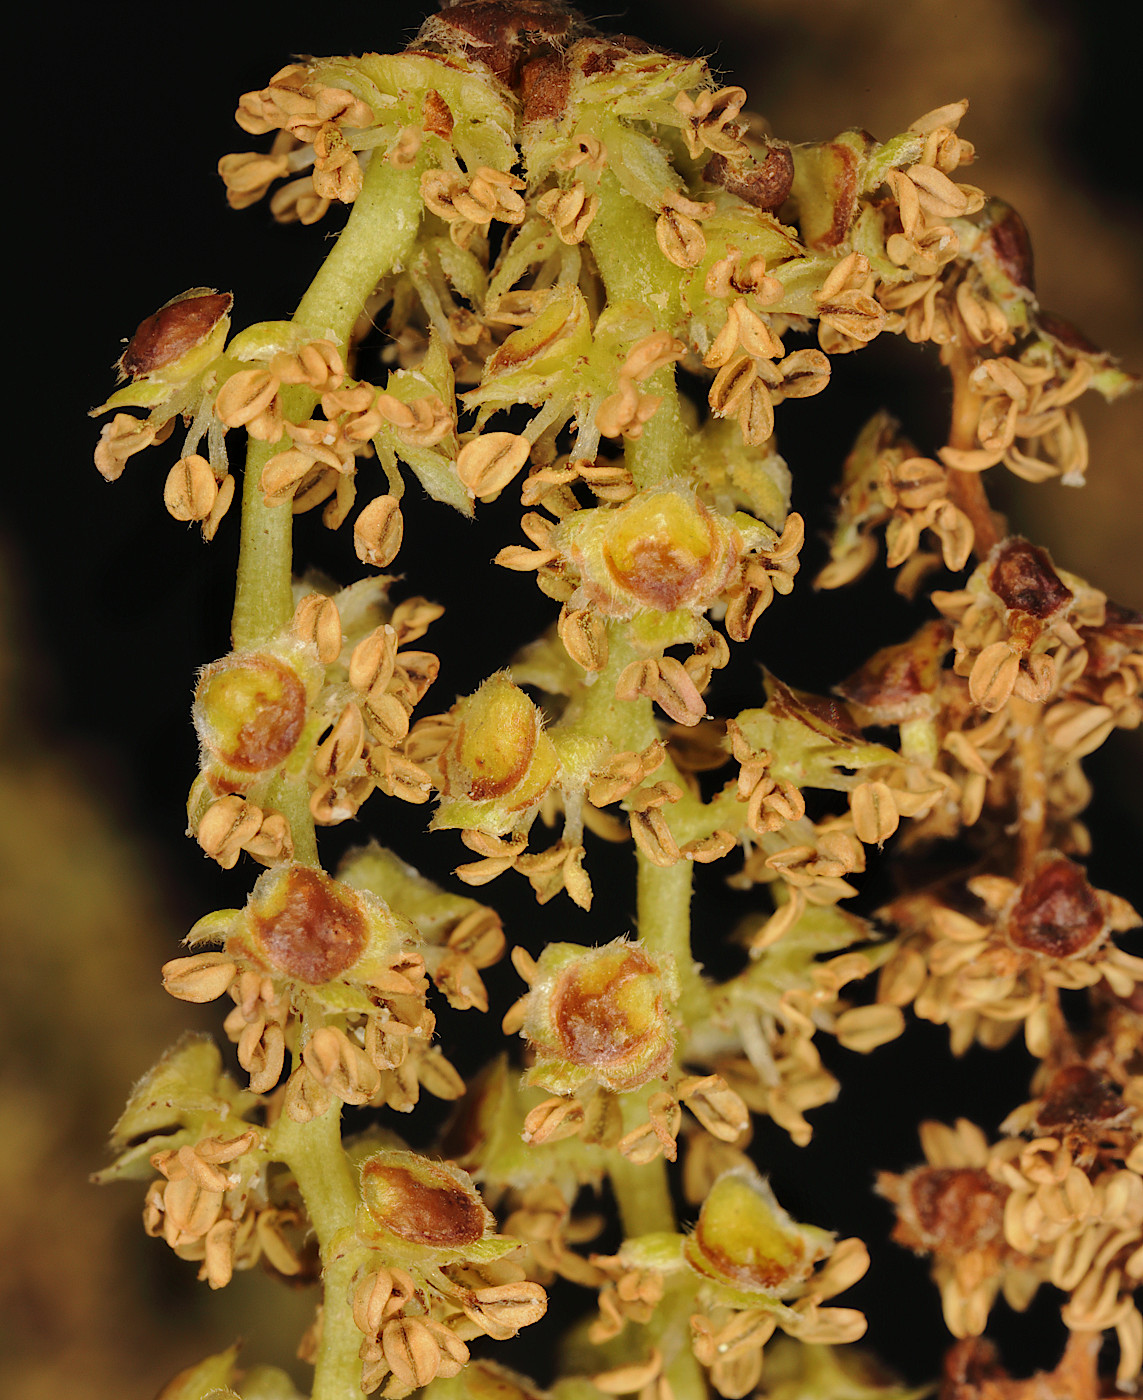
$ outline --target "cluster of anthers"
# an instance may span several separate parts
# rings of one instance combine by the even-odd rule
[[[1061,1311],[1072,1333],[1098,1333],[1114,1328],[1119,1344],[1118,1384],[1131,1388],[1143,1364],[1143,1321],[1133,1296],[1143,1278],[1143,1104],[1138,1075],[1122,1072],[1123,1057],[1113,1040],[1139,1033],[1139,1014],[1126,999],[1103,999],[1099,1028],[1080,1054],[1066,1034],[1037,1076],[1038,1094],[1004,1120],[1001,1139],[990,1146],[981,1130],[963,1119],[953,1129],[934,1122],[922,1124],[921,1135],[927,1164],[900,1175],[882,1173],[878,1189],[894,1203],[898,1216],[894,1239],[931,1257],[949,1328],[958,1337],[975,1337],[984,1330],[990,1308],[1000,1293],[1013,1308],[1024,1310],[1041,1286],[1049,1285],[1068,1295]]]
[[[318,507],[370,570],[388,569],[403,546],[403,472],[466,516],[518,485],[526,540],[495,555],[560,606],[548,635],[440,714],[414,717],[440,666],[416,645],[443,609],[418,596],[393,605],[383,576],[337,590],[287,582],[232,651],[200,672],[193,707],[202,763],[188,803],[190,832],[224,869],[246,854],[267,867],[243,906],[201,919],[163,980],[184,1001],[233,1000],[225,1025],[250,1089],[235,1086],[196,1041],[173,1052],[139,1087],[116,1133],[117,1175],[153,1173],[145,1222],[217,1287],[261,1257],[283,1275],[314,1269],[302,1237],[310,1209],[330,1293],[306,1351],[323,1369],[351,1332],[360,1386],[397,1400],[426,1385],[449,1400],[476,1336],[505,1339],[542,1316],[552,1275],[600,1290],[582,1373],[600,1393],[670,1400],[689,1365],[732,1400],[759,1384],[763,1347],[778,1329],[821,1360],[865,1331],[861,1313],[824,1304],[864,1274],[865,1246],[792,1221],[746,1156],[755,1112],[809,1143],[808,1113],[838,1094],[816,1036],[865,1053],[903,1033],[905,1009],[950,1027],[954,1052],[1023,1034],[1041,1069],[995,1146],[969,1125],[923,1128],[928,1166],[881,1180],[905,1244],[930,1254],[953,1334],[978,1336],[998,1293],[1020,1308],[1044,1282],[1068,1293],[1063,1320],[1076,1332],[1116,1329],[1123,1385],[1140,1365],[1141,1089],[1130,1067],[1143,965],[1112,939],[1139,922],[1129,904],[1087,882],[1082,756],[1143,716],[1143,623],[1006,529],[988,507],[982,473],[1001,462],[1026,479],[1081,483],[1088,454],[1073,402],[1090,387],[1114,399],[1132,380],[1037,304],[1023,227],[1012,210],[955,178],[974,150],[958,133],[967,102],[936,108],[884,144],[859,131],[800,148],[758,134],[739,87],[715,85],[706,64],[598,33],[548,0],[459,0],[431,18],[404,53],[293,63],[239,102],[238,123],[271,149],[225,157],[218,168],[237,209],[268,194],[275,218],[314,223],[336,202],[351,206],[338,277],[364,279],[352,296],[318,278],[292,323],[261,323],[230,337],[231,295],[194,288],[143,321],[123,353],[95,463],[108,480],[183,420],[186,430],[163,492],[168,511],[213,537],[235,494],[226,435],[246,430],[250,536],[288,571],[288,517]],[[765,701],[720,722],[710,714],[713,680],[797,577],[807,532],[774,438],[776,406],[827,390],[833,355],[856,352],[885,333],[938,345],[954,382],[950,440],[923,454],[884,412],[870,421],[846,464],[822,587],[846,584],[874,563],[879,529],[911,597],[934,567],[973,574],[930,598],[939,615],[819,697],[767,676]],[[375,845],[350,854],[334,879],[318,867],[311,828],[349,821],[376,790],[434,811],[476,857],[455,872],[470,887],[517,869],[543,904],[561,892],[590,909],[589,838],[634,842],[640,871],[639,938],[512,953],[527,989],[502,1024],[524,1039],[524,1075],[495,1064],[429,1157],[376,1128],[332,1157],[345,1187],[334,1226],[308,1197],[305,1134],[335,1123],[339,1104],[409,1111],[422,1090],[456,1100],[467,1085],[433,1040],[430,982],[455,1009],[489,1008],[482,972],[505,951],[498,915],[437,887]],[[743,931],[747,965],[719,985],[703,975],[685,935],[690,869],[742,850],[730,884],[768,887],[770,906]],[[644,1219],[635,1176],[680,1155],[694,1230],[664,1220],[603,1256],[577,1252],[600,1228],[575,1203],[609,1173],[625,1216]],[[974,868],[932,884],[918,873],[873,921],[843,911],[870,852],[893,840],[903,862],[952,838],[981,852]],[[1068,1029],[1060,994],[1083,988],[1099,1003],[1082,1046]],[[532,1393],[482,1362],[465,1372],[498,1393]],[[680,400],[677,369],[706,384],[704,410]],[[377,458],[376,489],[358,506],[359,469]],[[530,850],[534,827],[563,820],[555,842]],[[847,990],[881,973],[873,1004]]]

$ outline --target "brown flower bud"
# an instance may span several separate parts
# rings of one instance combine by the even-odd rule
[[[233,302],[233,295],[208,289],[193,289],[173,299],[140,324],[116,365],[122,374],[136,378],[172,368],[181,359],[217,335],[220,328],[223,336]]]
[[[484,1238],[492,1219],[469,1175],[448,1163],[433,1161],[408,1151],[385,1150],[368,1157],[361,1167],[361,1196],[370,1224],[385,1235],[412,1246],[432,1250],[460,1250]]]
[[[1081,954],[1104,934],[1106,920],[1097,892],[1088,884],[1081,866],[1053,852],[1044,852],[1038,857],[1031,876],[1025,882],[1001,924],[1008,941],[1018,948],[1050,958],[1063,959]]]
[[[256,886],[248,908],[248,936],[264,960],[277,971],[311,985],[320,985],[344,974],[362,955],[369,937],[366,915],[355,892],[319,871],[300,864],[265,873]]]
[[[297,671],[276,655],[265,653],[234,653],[208,666],[201,674],[192,711],[196,728],[206,753],[227,767],[247,775],[266,773],[280,766],[290,756],[301,734],[307,714],[306,689]]]

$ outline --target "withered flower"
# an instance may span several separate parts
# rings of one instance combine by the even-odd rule
[[[228,991],[236,1004],[225,1025],[256,1093],[275,1086],[282,1072],[287,1048],[300,1057],[286,1107],[303,1117],[327,1104],[330,1093],[348,1102],[363,1103],[384,1090],[391,1097],[398,1086],[386,1087],[385,1073],[401,1066],[414,1049],[413,1064],[425,1057],[432,1019],[424,1007],[423,963],[414,926],[373,894],[355,890],[310,867],[288,863],[267,871],[258,881],[244,910],[223,910],[199,920],[187,938],[192,947],[219,942],[223,950],[176,959],[164,966],[164,984],[173,995],[189,1001],[210,1001]],[[322,1012],[321,1025],[302,1026],[308,1009]]]
[[[673,968],[636,945],[621,940],[592,950],[569,944],[550,944],[539,959],[524,1005],[522,1032],[537,1058],[526,1074],[526,1081],[565,1095],[594,1082],[615,1093],[627,1092],[661,1076],[671,1066],[676,1036],[670,1009],[679,993]]]

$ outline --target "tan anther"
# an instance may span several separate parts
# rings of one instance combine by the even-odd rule
[[[636,488],[631,472],[621,464],[604,462],[590,463],[583,462],[573,464],[579,477],[598,498],[618,505],[636,495]]]
[[[983,193],[974,186],[956,184],[947,175],[930,166],[918,164],[910,167],[905,173],[918,189],[918,195],[921,207],[926,215],[937,219],[960,218],[978,211],[983,205]]]
[[[861,782],[850,794],[850,807],[856,835],[863,843],[881,845],[893,835],[899,824],[900,817],[892,790],[883,780]]]
[[[629,799],[630,819],[632,835],[643,854],[655,864],[664,867],[672,865],[681,857],[678,846],[661,809],[665,803],[677,801],[682,794],[680,789],[673,784],[661,783],[635,791]]]
[[[706,240],[701,228],[695,219],[672,208],[666,208],[657,218],[655,229],[657,243],[664,257],[675,266],[686,269],[697,265],[706,253]]]
[[[365,739],[365,726],[360,707],[352,701],[345,706],[330,733],[316,749],[313,759],[313,769],[323,777],[336,777],[346,772],[356,764],[362,755]]]
[[[494,497],[512,481],[527,462],[532,447],[527,438],[507,432],[485,433],[469,442],[461,449],[456,462],[457,474],[473,498],[486,499]]]
[[[732,307],[736,322],[738,343],[745,352],[757,359],[778,359],[783,353],[783,346],[768,324],[741,298]]]
[[[222,1208],[223,1196],[221,1192],[206,1190],[190,1175],[168,1183],[162,1196],[164,1209],[163,1234],[168,1244],[176,1248],[202,1238],[218,1219]]]
[[[393,676],[399,643],[396,629],[390,624],[381,624],[360,641],[351,652],[348,670],[349,680],[354,689],[364,694],[383,694]]]
[[[680,849],[680,853],[683,858],[700,864],[712,863],[729,854],[737,844],[734,834],[727,830],[720,829],[703,838],[697,838],[686,843]]]
[[[229,794],[211,804],[199,822],[195,835],[201,848],[225,869],[230,869],[236,864],[241,851],[257,834],[263,824],[264,816],[261,808],[236,794]]]
[[[423,144],[423,135],[420,129],[415,126],[404,126],[399,131],[386,156],[387,161],[396,169],[410,169],[414,164]]]
[[[636,1165],[645,1165],[662,1155],[669,1161],[677,1160],[677,1136],[682,1119],[678,1101],[671,1092],[659,1091],[650,1096],[648,1103],[649,1120],[622,1136],[615,1147],[621,1154]]]
[[[582,241],[599,208],[600,203],[599,196],[594,194],[589,195],[582,181],[577,181],[566,190],[554,189],[546,192],[537,202],[537,211],[551,222],[561,242],[571,246]]]
[[[354,524],[354,547],[358,558],[370,567],[381,569],[392,563],[400,549],[403,536],[403,519],[397,499],[390,494],[375,498],[362,510]]]
[[[525,1142],[536,1144],[555,1142],[578,1135],[584,1125],[585,1119],[584,1107],[578,1100],[554,1097],[546,1100],[528,1113],[524,1122],[522,1137]]]
[[[222,952],[210,952],[171,960],[162,967],[164,989],[177,998],[188,1002],[203,1003],[215,1000],[227,990],[236,975],[236,965]]]
[[[403,1270],[396,1268],[384,1268],[366,1274],[356,1282],[352,1297],[352,1310],[355,1323],[359,1330],[369,1337],[378,1335],[384,1323],[400,1312],[413,1296],[415,1288],[412,1278]]]
[[[721,417],[729,416],[737,412],[743,405],[758,374],[756,362],[748,355],[740,352],[724,365],[717,374],[708,393],[708,401],[712,412]]]
[[[570,171],[585,163],[595,170],[601,170],[606,163],[607,155],[603,142],[596,136],[586,133],[577,133],[572,140],[567,149],[555,162],[556,168],[561,170]]]
[[[364,1104],[374,1096],[380,1087],[380,1075],[362,1048],[354,1044],[344,1032],[333,1026],[322,1026],[312,1035],[303,1047],[302,1054],[303,1063],[318,1082],[345,1103]]]
[[[338,659],[342,648],[342,633],[339,612],[332,598],[326,594],[314,592],[306,595],[299,600],[291,624],[291,630],[294,635],[316,647],[319,659],[325,665],[330,665]]]
[[[222,385],[215,402],[215,415],[228,427],[246,426],[253,436],[262,437],[261,433],[255,431],[273,411],[280,382],[276,375],[262,369],[252,369],[235,373]],[[271,441],[278,437],[276,432],[273,438],[266,436],[263,440]]]
[[[587,672],[601,671],[607,662],[609,650],[606,622],[592,609],[571,609],[565,604],[559,616],[558,633],[570,657]]]
[[[403,1316],[391,1320],[385,1324],[380,1336],[385,1360],[402,1391],[418,1389],[428,1384],[437,1376],[441,1366],[441,1352],[439,1342],[426,1321],[420,1318]]]
[[[357,198],[363,186],[363,174],[359,161],[344,135],[334,122],[323,122],[313,137],[315,160],[312,177],[315,192],[319,197],[348,204]]]
[[[525,182],[520,178],[488,166],[481,166],[470,179],[466,198],[475,202],[476,210],[472,210],[459,199],[455,204],[465,217],[477,222],[486,222],[492,217],[511,224],[523,223],[525,213],[525,204],[519,192],[525,188]]]
[[[338,348],[332,341],[321,339],[305,344],[294,355],[284,351],[274,356],[270,363],[270,371],[277,375],[284,384],[305,384],[321,393],[339,388],[344,379],[345,371],[344,361]]]
[[[781,360],[777,366],[781,379],[781,391],[784,398],[802,398],[815,395],[825,388],[829,380],[831,368],[828,358],[820,350],[804,349],[792,353]]]
[[[615,694],[618,699],[628,701],[643,695],[653,700],[672,719],[679,723],[690,726],[698,723],[706,712],[705,702],[682,663],[671,657],[664,657],[657,660],[650,659],[630,663],[617,678]]]
[[[408,734],[409,722],[409,711],[397,695],[390,693],[377,693],[376,686],[365,699],[364,718],[371,734],[384,745],[390,748],[397,748]]]
[[[662,401],[662,395],[640,395],[631,379],[620,376],[619,389],[602,401],[596,412],[595,423],[602,436],[612,438],[620,435],[629,440],[637,440],[642,434],[645,425],[655,413]]]
[[[348,90],[329,86],[321,86],[311,90],[318,117],[324,121],[334,121],[349,128],[359,129],[371,126],[375,118],[370,107]]]
[[[820,323],[859,343],[866,343],[874,339],[886,325],[886,312],[879,302],[867,292],[856,289],[842,291],[828,297],[821,292],[813,294],[818,304],[818,318]]]
[[[750,1125],[750,1114],[740,1095],[731,1089],[720,1075],[709,1075],[704,1077],[688,1076],[679,1081],[676,1091],[678,1097],[712,1135],[722,1141],[731,1142],[738,1140]]]
[[[398,428],[399,435],[411,445],[425,447],[434,446],[454,430],[455,422],[453,413],[438,396],[427,396],[406,405],[412,416],[412,422]]]
[[[276,221],[283,224],[299,222],[306,226],[316,223],[328,212],[330,201],[319,197],[314,190],[311,174],[307,172],[304,176],[279,187],[270,198],[269,205],[271,214]]]
[[[642,1363],[633,1363],[595,1374],[591,1378],[592,1383],[606,1394],[615,1395],[625,1395],[639,1391],[658,1377],[662,1369],[662,1358],[658,1348],[652,1348],[650,1357]]]
[[[683,358],[686,353],[686,345],[666,331],[656,331],[647,335],[633,345],[621,370],[621,376],[637,382],[643,381],[661,367]]]
[[[120,476],[128,459],[133,455],[144,450],[158,440],[157,430],[154,426],[129,414],[117,413],[110,423],[103,425],[94,456],[96,468],[107,481],[114,481]]]
[[[183,521],[196,521],[205,519],[211,512],[219,487],[209,463],[201,456],[192,455],[179,459],[168,473],[164,488],[164,504],[173,518]]]
[[[265,816],[257,832],[245,841],[244,848],[254,859],[265,865],[272,865],[292,859],[294,852],[292,833],[288,821],[282,813],[272,812]]]
[[[543,1288],[537,1283],[522,1280],[478,1289],[465,1304],[465,1314],[481,1327],[485,1334],[497,1340],[506,1340],[514,1336],[523,1328],[539,1320],[547,1310],[547,1297]]]
[[[1020,660],[1006,641],[997,641],[983,648],[974,661],[969,677],[969,690],[974,703],[990,713],[996,712],[1003,708],[1011,696],[1020,673]]]
[[[899,1037],[905,1030],[904,1016],[899,1007],[891,1005],[877,1005],[852,1008],[844,1012],[838,1017],[834,1027],[834,1032],[838,1040],[845,1048],[862,1053],[867,1053]]]
[[[283,1027],[275,1022],[263,1023],[248,1024],[240,1035],[237,1044],[236,1051],[238,1062],[249,1073],[251,1091],[259,1094],[268,1092],[276,1086],[284,1065],[285,1051]]]
[[[689,121],[681,133],[692,157],[697,158],[704,149],[726,156],[743,154],[747,148],[740,138],[735,124],[748,95],[740,86],[729,86],[712,93],[703,91],[695,101],[685,93],[678,94],[674,105]]]
[[[484,333],[484,326],[479,317],[464,307],[457,307],[450,312],[448,317],[449,329],[453,339],[458,345],[469,347],[476,345]]]
[[[260,478],[260,485],[266,505],[281,503],[294,499],[297,490],[313,471],[313,462],[310,456],[300,449],[288,448],[270,457],[263,467]]]
[[[482,860],[457,867],[455,873],[465,883],[476,886],[484,885],[514,866],[526,846],[526,836],[514,835],[504,840],[473,829],[467,829],[462,832],[462,842],[481,856]]]
[[[218,173],[226,186],[228,203],[237,210],[248,207],[262,198],[275,180],[289,174],[289,163],[286,154],[265,154],[249,152],[224,155],[218,163]]]
[[[751,383],[738,409],[737,416],[744,443],[750,446],[760,446],[769,440],[774,431],[774,402],[768,386],[760,379],[756,378]]]
[[[308,77],[309,70],[304,65],[291,65],[281,70],[263,90],[246,92],[241,96],[235,115],[235,122],[250,135],[263,135],[283,126],[287,115],[280,99],[288,97],[297,98],[301,96],[300,89]]]

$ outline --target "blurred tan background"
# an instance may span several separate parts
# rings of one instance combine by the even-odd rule
[[[159,506],[157,483],[116,485],[116,499],[92,486],[85,404],[99,401],[117,337],[177,289],[216,280],[232,238],[248,280],[274,229],[226,212],[211,167],[219,154],[246,144],[229,123],[235,97],[298,52],[393,46],[419,22],[419,7],[393,0],[378,11],[330,16],[289,2],[243,15],[218,2],[195,7],[177,41],[155,31],[154,7],[119,5],[85,18],[68,38],[46,102],[40,78],[29,99],[44,118],[52,157],[48,220],[29,235],[29,254],[52,253],[43,326],[51,414],[64,417],[70,456],[47,462],[34,435],[17,460],[0,536],[4,706],[0,728],[0,952],[4,966],[0,1098],[0,1391],[11,1400],[146,1400],[176,1369],[246,1333],[251,1357],[282,1360],[304,1322],[302,1299],[269,1320],[257,1310],[257,1278],[240,1277],[227,1299],[207,1295],[137,1224],[141,1193],[124,1186],[97,1191],[86,1183],[131,1083],[188,1024],[187,1008],[164,999],[156,970],[201,908],[201,861],[178,846],[177,790],[189,780],[192,749],[185,721],[191,662],[176,654],[183,678],[170,700],[158,654],[163,608],[187,605],[188,654],[201,659],[224,649],[226,567],[197,588],[198,546],[184,546]],[[743,82],[778,134],[793,141],[825,138],[856,124],[884,138],[932,106],[968,95],[972,107],[963,129],[980,156],[968,178],[1014,203],[1032,231],[1041,299],[1143,372],[1141,205],[1122,163],[1139,167],[1124,125],[1129,103],[1099,71],[1117,40],[1101,33],[1078,4],[1023,0],[738,0],[622,5],[587,7],[615,27],[714,56],[719,69]],[[1014,485],[1008,506],[1022,530],[1123,603],[1142,608],[1143,397],[1110,408],[1084,403],[1093,463],[1085,490]],[[139,568],[130,587],[93,587],[90,578],[118,579],[105,555],[134,549],[135,535],[116,535],[118,511],[134,511],[178,562],[174,582]],[[1138,780],[1138,744],[1122,743],[1115,765]],[[108,621],[117,641],[97,663],[91,640]],[[150,769],[167,761],[177,770],[164,789]],[[176,267],[168,283],[155,270],[168,257]],[[289,303],[302,286],[298,279],[276,298]],[[157,789],[170,810],[150,810]]]

